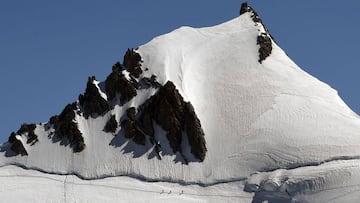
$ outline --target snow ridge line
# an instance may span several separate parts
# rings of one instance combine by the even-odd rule
[[[73,175],[77,177],[82,180],[102,180],[107,178],[126,177],[132,178],[138,180],[145,182],[152,183],[171,183],[178,184],[182,186],[198,185],[199,186],[204,187],[208,187],[217,185],[222,184],[238,182],[243,182],[247,180],[248,179],[247,177],[243,177],[230,179],[219,180],[214,182],[208,183],[194,182],[196,181],[186,182],[181,180],[161,179],[153,179],[145,177],[141,175],[131,174],[117,175],[111,176],[113,175],[105,175],[94,178],[88,178],[74,172],[72,173],[65,173],[49,172],[39,168],[35,167],[29,167],[25,165],[17,163],[11,163],[4,165],[0,166],[0,168],[8,166],[14,166],[19,167],[25,170],[32,170],[51,175],[58,175],[68,177],[66,176]]]
[[[297,164],[287,166],[289,167],[272,168],[274,169],[261,170],[258,172],[274,172],[274,171],[283,169],[284,170],[292,170],[305,167],[319,166],[327,163],[339,161],[345,161],[356,160],[360,160],[360,155],[356,155],[354,156],[338,156],[329,158],[322,161],[316,162],[312,162],[301,164]]]

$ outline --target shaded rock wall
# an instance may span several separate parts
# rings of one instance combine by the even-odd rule
[[[19,154],[23,156],[28,155],[28,154],[24,146],[20,140],[16,139],[12,144],[10,149],[18,155]]]
[[[121,124],[121,125],[124,129],[124,133],[126,138],[131,139],[137,144],[141,145],[145,145],[146,143],[145,135],[140,129],[139,123],[136,120],[136,110],[134,107],[130,107],[132,108],[127,109],[126,113],[127,119],[123,120]]]
[[[183,132],[185,132],[191,146],[191,151],[195,157],[202,161],[204,160],[207,149],[203,131],[199,120],[191,104],[184,101],[182,97],[172,82],[168,81],[165,85],[161,87],[157,93],[146,101],[138,110],[141,112],[140,121],[143,131],[153,139],[154,129],[152,125],[152,119],[166,131],[166,136],[174,153],[179,152],[182,154],[182,150],[181,145]]]
[[[23,156],[28,155],[28,154],[23,144],[20,140],[16,138],[16,134],[13,132],[12,132],[8,139],[8,141],[11,145],[10,149],[14,152],[15,152],[16,155],[20,155],[19,154]]]
[[[107,122],[104,128],[104,131],[108,133],[115,133],[118,126],[118,124],[116,120],[115,115],[112,115],[108,121]]]
[[[186,102],[184,108],[184,114],[185,118],[184,121],[184,125],[186,133],[191,149],[191,153],[196,157],[202,161],[205,159],[206,153],[207,152],[205,139],[204,137],[205,135],[200,122],[199,118],[198,118],[192,105],[190,102]]]

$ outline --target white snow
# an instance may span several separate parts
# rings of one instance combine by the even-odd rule
[[[171,187],[202,194],[230,191],[234,191],[234,198],[246,202],[251,202],[254,194],[258,198],[269,198],[269,190],[280,200],[299,197],[301,201],[325,200],[330,194],[337,198],[336,191],[340,191],[338,200],[347,200],[351,202],[359,197],[360,167],[360,119],[342,100],[334,89],[303,71],[274,43],[272,53],[262,64],[258,63],[258,54],[257,35],[265,29],[255,26],[248,12],[239,17],[219,25],[206,28],[198,28],[182,27],[172,32],[155,38],[148,43],[140,47],[138,51],[143,58],[143,66],[150,70],[144,72],[144,76],[149,77],[154,73],[161,84],[169,80],[173,81],[185,99],[192,103],[204,129],[208,152],[204,162],[190,162],[187,166],[177,161],[176,155],[162,154],[162,161],[153,156],[152,146],[139,147],[133,150],[134,142],[102,131],[111,114],[115,114],[118,121],[128,107],[140,105],[156,91],[140,91],[138,96],[121,107],[117,106],[105,116],[87,120],[80,116],[75,117],[85,140],[86,148],[80,153],[73,153],[71,148],[48,138],[50,132],[45,130],[43,126],[37,126],[36,132],[39,136],[39,142],[27,149],[29,156],[4,157],[0,156],[1,173],[7,173],[16,180],[8,183],[12,187],[29,184],[25,174],[38,172],[15,169],[11,164],[58,174],[75,174],[93,181],[81,180],[73,176],[61,176],[42,174],[32,181],[51,183],[56,197],[61,197],[65,177],[74,182],[65,193],[72,201],[76,194],[79,201],[110,201],[107,196],[117,198],[121,196],[125,198],[154,198],[158,201],[179,200],[198,201],[203,199],[234,202],[222,196],[210,197],[191,195],[159,195],[162,187],[166,192]],[[223,183],[214,187],[180,186],[174,183],[147,183],[123,177],[95,180],[100,178],[123,175],[141,179],[192,184],[210,184]],[[128,184],[132,187],[147,190],[154,187],[156,192],[152,193],[118,189]],[[254,189],[258,185],[260,189],[243,192],[244,182],[248,178],[247,187]],[[13,194],[3,185],[0,196]],[[107,186],[94,186],[92,191],[84,184],[103,184]],[[100,194],[104,193],[104,197],[89,195],[95,190]],[[24,196],[29,195],[27,190],[23,188]],[[324,191],[332,187],[334,193]],[[44,194],[46,198],[52,198],[51,194]],[[12,175],[13,171],[22,176]],[[291,195],[283,191],[285,187]]]
[[[246,202],[252,199],[253,195],[243,191],[243,182],[237,182],[215,185],[204,187],[197,185],[182,185],[177,183],[155,182],[150,182],[142,181],[125,176],[117,177],[112,177],[95,180],[83,180],[73,175],[58,175],[42,173],[38,171],[31,170],[27,170],[14,166],[5,166],[0,169],[0,188],[1,200],[6,200],[6,202],[34,202],[38,203],[49,202],[123,202],[180,202],[236,202],[240,200]]]

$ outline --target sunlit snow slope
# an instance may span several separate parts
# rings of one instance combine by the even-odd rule
[[[164,154],[161,160],[153,157],[151,149],[139,147],[136,151],[128,150],[129,146],[134,147],[134,143],[125,139],[119,140],[114,145],[114,136],[103,131],[104,125],[112,113],[119,120],[127,108],[140,105],[156,91],[154,90],[141,93],[123,106],[117,106],[103,117],[85,119],[77,114],[76,121],[84,137],[86,148],[81,152],[73,154],[72,149],[48,138],[50,132],[45,129],[44,125],[38,125],[35,131],[39,136],[39,142],[31,146],[24,143],[29,155],[8,157],[3,151],[0,160],[1,166],[18,165],[28,168],[59,174],[74,174],[87,179],[125,175],[144,180],[165,181],[207,185],[232,181],[238,181],[239,187],[246,184],[245,191],[254,194],[259,199],[266,199],[271,194],[278,194],[277,198],[287,200],[297,196],[302,201],[311,201],[321,197],[315,195],[331,186],[340,187],[332,191],[339,191],[346,200],[352,201],[358,197],[360,177],[360,128],[360,119],[341,99],[335,90],[302,70],[272,40],[272,52],[261,64],[259,60],[259,51],[258,36],[266,30],[261,23],[256,23],[252,18],[252,12],[247,12],[237,18],[216,26],[204,28],[182,27],[170,33],[157,37],[137,50],[143,61],[142,67],[150,70],[144,72],[144,76],[156,75],[160,85],[172,80],[186,101],[191,101],[200,120],[205,134],[207,153],[204,162],[190,162],[186,164],[176,160],[176,156]],[[168,145],[167,140],[160,140],[162,146]],[[350,197],[351,189],[357,188]],[[330,194],[323,193],[322,199]],[[307,192],[313,195],[303,196]],[[6,148],[6,142],[1,148]]]

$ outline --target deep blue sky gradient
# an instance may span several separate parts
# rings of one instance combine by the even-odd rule
[[[104,1],[82,0],[72,1],[18,0],[16,1],[0,1],[0,114],[0,142],[6,141],[11,131],[16,131],[23,122],[33,123],[46,122],[50,116],[60,113],[67,103],[75,101],[80,93],[84,91],[88,76],[94,75],[100,80],[104,80],[111,71],[111,66],[117,61],[122,62],[124,52],[129,47],[137,47],[149,41],[154,37],[166,33],[183,25],[195,27],[211,26],[238,17],[241,1],[235,0],[220,1],[194,0],[173,1],[163,0],[151,1],[147,0],[129,1],[108,0]],[[340,95],[355,112],[360,113],[360,94],[358,90],[360,86],[358,58],[360,43],[359,35],[360,31],[360,1],[354,0],[337,1],[333,0],[323,1],[271,1],[255,0],[248,2],[259,14],[278,43],[301,68],[338,90]]]

